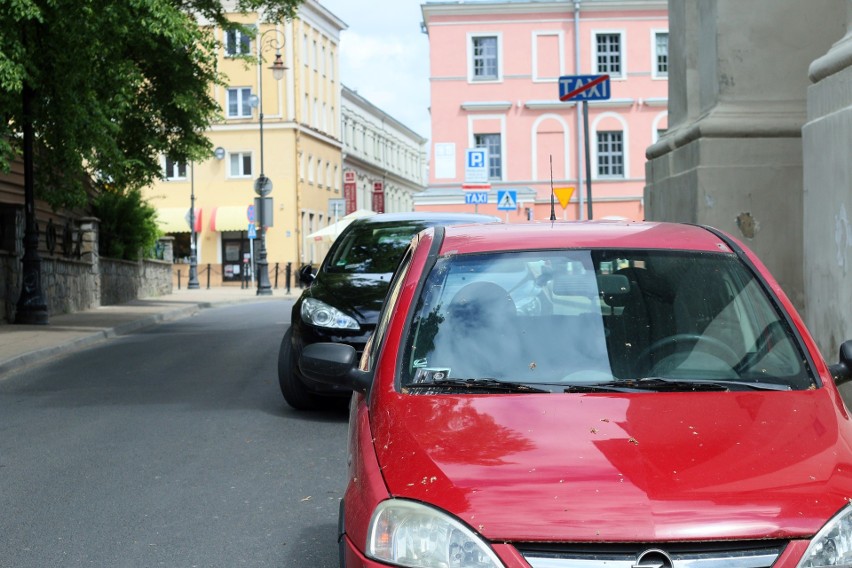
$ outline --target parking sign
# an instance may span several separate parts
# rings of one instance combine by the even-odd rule
[[[482,183],[488,182],[488,152],[486,148],[466,148],[465,165],[465,182]]]

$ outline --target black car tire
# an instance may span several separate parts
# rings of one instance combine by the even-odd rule
[[[292,328],[288,328],[284,335],[279,349],[278,362],[278,371],[279,383],[283,397],[290,406],[298,410],[315,410],[323,407],[323,397],[312,393],[307,389],[299,377],[292,342]]]

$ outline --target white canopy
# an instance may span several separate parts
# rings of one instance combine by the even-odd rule
[[[308,235],[307,238],[317,241],[322,241],[330,243],[334,241],[339,234],[354,220],[360,218],[370,216],[376,213],[369,210],[359,209],[341,218],[335,223],[333,223]]]

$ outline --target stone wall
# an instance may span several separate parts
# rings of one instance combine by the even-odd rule
[[[39,253],[42,290],[49,316],[78,312],[104,305],[124,303],[135,299],[162,296],[172,292],[172,237],[161,239],[158,248],[164,260],[124,261],[100,257],[98,250],[98,219],[84,218],[76,222],[72,238],[75,245],[80,244],[69,256],[62,254],[53,246],[40,247]],[[21,251],[0,250],[0,324],[14,322],[16,306],[21,294]]]
[[[165,261],[147,260],[136,262],[100,258],[101,305],[112,305],[124,303],[139,298],[155,297],[171,293],[172,289],[172,283],[171,279],[172,271],[171,263]]]

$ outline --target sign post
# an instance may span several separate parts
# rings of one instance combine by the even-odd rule
[[[607,100],[611,97],[610,86],[610,77],[607,73],[601,75],[587,75],[561,76],[558,80],[560,101],[573,101],[582,102],[583,106],[585,159],[587,194],[587,208],[589,221],[593,218],[592,205],[592,192],[588,108],[588,100]]]
[[[462,188],[465,192],[465,204],[474,204],[474,212],[478,214],[478,204],[487,204],[488,200],[488,193],[491,187],[489,179],[488,165],[489,159],[487,148],[468,148],[465,152],[465,176]]]

